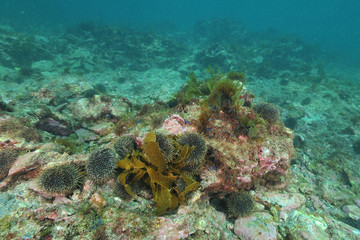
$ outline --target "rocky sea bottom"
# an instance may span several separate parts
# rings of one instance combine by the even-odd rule
[[[203,23],[201,32],[178,33],[165,35],[146,33],[120,28],[101,27],[89,25],[70,28],[61,37],[17,32],[6,26],[0,27],[0,165],[0,238],[5,239],[360,239],[360,175],[358,168],[360,161],[360,99],[359,73],[343,66],[327,63],[325,54],[310,48],[298,39],[275,36],[260,36],[244,32],[222,33],[223,39],[210,39],[212,23]],[[245,192],[250,201],[241,200],[234,210],[228,200],[233,192]],[[185,136],[192,133],[199,134],[203,140],[186,140]],[[49,184],[44,173],[50,169],[55,169]],[[124,136],[130,136],[133,142],[118,142]],[[229,72],[242,72],[244,77],[235,78]],[[270,108],[259,108],[271,102]],[[234,38],[239,44],[230,45]],[[66,163],[73,167],[62,168]],[[60,185],[60,180],[70,184]],[[272,113],[270,119],[265,110]]]

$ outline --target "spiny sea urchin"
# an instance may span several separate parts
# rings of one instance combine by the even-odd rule
[[[98,183],[102,183],[109,179],[113,174],[114,169],[116,168],[116,164],[117,160],[115,156],[115,154],[112,149],[106,148],[101,148],[91,153],[86,165],[86,169],[89,176],[94,182]]]
[[[42,189],[50,193],[58,193],[67,194],[71,192],[78,187],[82,178],[79,168],[75,164],[66,163],[64,164],[55,166],[45,169],[41,174],[39,178],[39,183]]]
[[[169,162],[173,159],[175,149],[172,142],[171,141],[165,134],[161,133],[156,133],[156,142],[158,142],[159,146],[160,149],[165,158],[166,161]]]
[[[121,159],[126,158],[124,157],[128,154],[131,154],[133,150],[135,150],[137,145],[133,136],[121,136],[114,145],[114,149]]]
[[[191,147],[195,147],[194,148],[190,155],[185,159],[186,165],[186,167],[191,167],[198,170],[202,165],[207,151],[207,148],[206,143],[204,139],[201,134],[195,133],[187,133],[181,136],[180,136],[177,142],[181,145],[183,146],[187,144]]]
[[[274,123],[281,119],[281,114],[279,110],[275,105],[268,103],[259,103],[255,106],[254,107],[254,111],[257,113],[264,119],[268,122],[270,123]]]
[[[5,149],[0,149],[0,180],[1,180],[6,177],[11,166],[16,159],[18,155],[18,153],[16,150],[12,149],[8,149],[4,148]]]
[[[249,193],[245,192],[233,192],[228,196],[226,200],[228,212],[231,217],[242,217],[250,215],[254,209],[255,203],[252,196]]]
[[[117,177],[114,182],[113,191],[115,195],[119,197],[123,200],[127,201],[133,198],[132,197],[128,192],[127,192],[125,188],[122,184],[121,181],[120,183]]]

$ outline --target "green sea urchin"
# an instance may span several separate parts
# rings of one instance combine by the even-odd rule
[[[169,138],[164,134],[160,133],[156,133],[156,141],[158,142],[159,146],[160,149],[166,161],[169,162],[173,159],[175,149],[173,144]]]
[[[67,194],[71,192],[78,187],[82,178],[80,171],[76,165],[67,163],[60,165],[54,166],[44,170],[41,174],[39,178],[39,183],[42,189],[50,193],[58,193]]]
[[[91,153],[86,165],[86,169],[89,176],[92,180],[98,183],[100,183],[104,182],[110,178],[111,177],[116,166],[117,158],[116,160],[115,154],[112,149],[106,148],[101,148]]]
[[[116,178],[114,182],[114,184],[113,191],[115,195],[119,197],[123,200],[127,201],[133,198],[132,197],[128,192],[127,192],[125,188],[120,181]]]
[[[133,136],[121,136],[114,145],[114,149],[121,159],[126,158],[124,157],[128,154],[131,154],[133,150],[135,150],[137,145]]]
[[[4,179],[8,174],[8,172],[11,166],[16,159],[18,155],[18,153],[16,150],[12,149],[1,149],[0,152],[0,180]]]
[[[206,143],[204,139],[201,134],[195,133],[187,133],[179,137],[177,142],[181,145],[183,146],[187,144],[191,147],[195,147],[194,148],[190,155],[185,159],[186,165],[186,167],[191,167],[195,169],[197,169],[201,167],[204,161],[205,156],[207,151],[207,148]]]
[[[254,107],[254,111],[257,113],[264,119],[268,122],[270,123],[274,123],[281,119],[281,114],[279,110],[275,105],[268,103],[259,103],[255,106]]]
[[[255,204],[253,198],[249,193],[245,192],[233,192],[228,196],[226,200],[228,212],[231,217],[242,217],[250,215],[254,208]]]

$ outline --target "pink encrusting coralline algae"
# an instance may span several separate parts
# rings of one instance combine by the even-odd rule
[[[180,133],[182,133],[194,131],[197,130],[192,126],[188,125],[186,121],[183,118],[176,114],[175,114],[171,116],[167,118],[166,118],[162,126],[162,128],[166,129],[170,134],[176,135]]]

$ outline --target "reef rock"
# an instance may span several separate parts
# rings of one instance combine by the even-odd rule
[[[287,214],[294,210],[298,209],[305,204],[306,199],[302,194],[298,193],[286,193],[268,192],[264,192],[262,193],[256,194],[257,199],[258,198],[269,207],[273,206],[277,206],[280,212],[280,218],[286,220]]]
[[[247,135],[243,135],[240,129],[243,127],[242,122],[254,123],[256,115],[251,108],[245,107],[240,107],[237,113],[227,112],[221,110],[212,112],[210,117],[205,120],[205,124],[199,120],[203,110],[200,105],[194,104],[188,108],[185,116],[174,115],[166,119],[162,127],[172,134],[176,134],[180,135],[185,132],[198,131],[204,130],[203,134],[209,149],[204,168],[200,172],[202,190],[209,192],[232,192],[241,189],[248,189],[252,188],[256,185],[261,185],[273,189],[283,189],[287,184],[287,177],[290,166],[290,161],[294,155],[295,151],[293,144],[293,134],[291,130],[287,128],[279,121],[270,123],[257,124],[254,136]],[[247,129],[243,133],[251,130]]]
[[[78,100],[71,103],[68,107],[74,118],[81,121],[91,120],[95,120],[105,116],[120,117],[129,111],[131,104],[127,101],[122,98],[118,99],[114,99],[97,95],[94,95],[91,99],[87,98],[83,98]]]
[[[62,136],[67,136],[74,132],[71,129],[57,121],[51,118],[42,118],[44,119],[40,119],[38,123],[36,125],[37,128],[41,130],[46,131],[55,135]]]
[[[234,227],[234,232],[239,238],[248,240],[252,239],[263,240],[274,240],[278,239],[277,236],[277,224],[271,215],[267,213],[258,212],[250,216],[238,218],[235,222]]]
[[[328,228],[327,224],[323,218],[312,215],[308,215],[300,211],[296,210],[289,215],[286,223],[286,227],[288,232],[289,239],[330,239],[330,237],[326,230]]]
[[[354,205],[347,205],[342,208],[342,209],[345,213],[346,215],[347,213],[347,216],[355,221],[360,221],[360,208],[358,206]]]
[[[213,163],[201,173],[203,188],[212,192],[231,192],[240,189],[250,189],[256,182],[261,184],[280,189],[286,187],[286,178],[289,168],[290,161],[294,153],[294,149],[292,145],[292,137],[272,136],[271,140],[260,143],[250,143],[246,141],[241,144],[237,142],[219,141],[215,139],[209,139],[208,143],[214,151],[213,154],[215,162]]]
[[[168,132],[174,135],[181,133],[185,133],[190,131],[194,131],[197,130],[193,127],[188,125],[186,121],[181,117],[177,114],[175,114],[171,116],[167,118],[166,118],[162,126],[162,128],[166,129]]]

